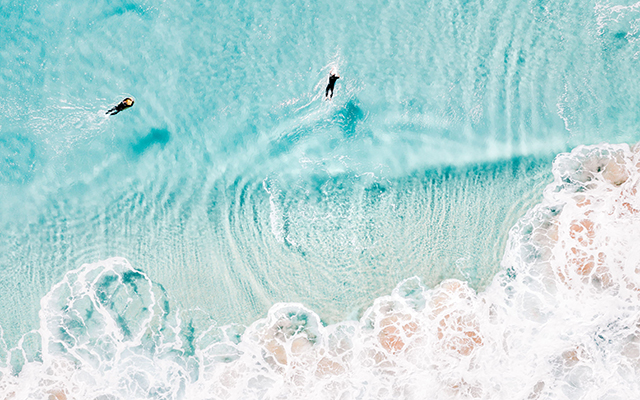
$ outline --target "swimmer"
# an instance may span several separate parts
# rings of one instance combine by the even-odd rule
[[[134,102],[135,101],[131,98],[127,97],[119,103],[119,104],[112,108],[107,111],[106,114],[110,115],[114,115],[124,110],[133,106]]]
[[[333,72],[331,72],[329,78],[329,82],[326,88],[325,94],[325,98],[332,98],[334,90],[335,83],[340,77],[340,76]],[[329,92],[331,92],[330,94],[329,96]]]

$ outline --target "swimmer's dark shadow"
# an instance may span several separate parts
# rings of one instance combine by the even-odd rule
[[[135,142],[131,144],[131,149],[134,155],[138,156],[141,155],[147,151],[153,146],[158,145],[161,149],[170,141],[171,135],[169,131],[165,129],[154,128],[150,130],[148,134],[142,137]]]
[[[352,138],[356,136],[358,124],[364,120],[366,116],[363,110],[359,106],[357,99],[354,99],[345,104],[342,108],[338,109],[333,118],[342,131],[345,138]]]

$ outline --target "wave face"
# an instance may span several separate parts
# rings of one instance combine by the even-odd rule
[[[123,259],[111,259],[71,271],[41,300],[40,329],[24,336],[18,347],[6,352],[0,387],[8,398],[101,399],[149,398],[184,399],[275,398],[448,399],[628,399],[640,397],[640,251],[636,245],[640,239],[640,146],[604,145],[580,148],[557,157],[553,170],[554,181],[544,191],[544,200],[526,213],[511,230],[502,271],[483,292],[477,293],[461,280],[449,279],[428,290],[416,276],[400,283],[390,295],[377,298],[358,320],[325,325],[315,312],[298,303],[278,303],[265,316],[244,329],[238,326],[211,327],[196,335],[192,323],[182,321],[162,288]]]
[[[168,289],[184,310],[201,310],[221,323],[251,323],[277,301],[300,302],[314,308],[326,321],[337,322],[364,310],[377,297],[390,292],[401,280],[417,275],[429,286],[449,276],[464,279],[477,288],[485,286],[497,271],[510,226],[537,201],[549,179],[548,164],[557,153],[580,143],[631,140],[636,131],[617,121],[633,119],[634,107],[600,108],[599,100],[618,105],[633,101],[635,73],[624,73],[635,47],[631,41],[611,52],[605,66],[601,53],[612,36],[603,27],[621,19],[605,9],[582,8],[576,3],[521,8],[520,1],[429,4],[421,1],[363,6],[332,2],[240,2],[211,5],[190,2],[101,1],[88,4],[62,0],[41,4],[35,0],[0,5],[0,48],[7,67],[0,71],[0,199],[0,290],[22,296],[0,296],[0,321],[11,344],[37,325],[39,301],[69,269],[121,255]],[[333,101],[323,101],[324,86],[331,68],[341,72]],[[107,109],[127,95],[137,98],[134,107],[113,117],[103,115]],[[586,96],[583,81],[586,71],[593,77]],[[563,14],[576,16],[557,26]],[[582,33],[587,20],[591,37]]]

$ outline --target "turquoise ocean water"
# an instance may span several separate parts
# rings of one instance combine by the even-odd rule
[[[415,284],[425,293],[417,310],[438,301],[436,286],[450,277],[463,281],[470,292],[493,293],[497,275],[513,278],[519,246],[531,229],[519,230],[547,200],[543,192],[561,193],[569,179],[558,155],[583,145],[599,145],[573,153],[579,165],[599,164],[596,173],[613,169],[602,160],[618,152],[633,161],[633,150],[602,143],[637,143],[640,117],[640,5],[631,2],[553,1],[269,1],[0,1],[0,324],[4,345],[0,347],[0,398],[127,398],[298,398],[307,388],[323,385],[327,377],[316,374],[301,383],[272,365],[289,370],[293,349],[285,363],[266,337],[260,325],[296,314],[320,331],[361,324],[391,292],[405,300]],[[549,379],[522,383],[523,393],[487,378],[454,378],[425,373],[441,369],[417,365],[399,375],[424,377],[453,389],[425,395],[416,382],[398,392],[368,389],[377,378],[356,378],[323,398],[621,398],[639,391],[629,383],[618,397],[595,379],[579,380],[569,371],[551,384]],[[111,337],[113,348],[127,348],[127,337],[137,337],[133,348],[145,348],[146,331],[167,323],[176,334],[169,339],[183,378],[156,384],[137,376],[105,347],[108,322],[88,323],[100,307],[107,307],[121,333]],[[256,345],[255,354],[274,359],[266,378],[247,367],[233,373],[247,378],[225,387],[220,370],[243,360],[248,342]],[[198,352],[226,339],[235,357],[209,359]],[[100,384],[78,376],[97,376],[94,371],[120,371],[135,377],[123,384],[121,375]],[[110,118],[105,111],[128,95],[136,99],[134,107]],[[340,73],[332,101],[323,99],[329,71]],[[637,254],[606,257],[608,247],[594,252],[596,260],[636,260]],[[552,345],[557,354],[582,351],[580,345]],[[54,361],[65,377],[43,381]],[[80,346],[82,336],[97,349],[76,352],[62,348]],[[146,314],[162,303],[165,322]],[[202,342],[194,339],[218,329],[228,332]],[[74,334],[74,314],[82,316],[83,334]],[[635,238],[638,222],[632,214],[628,236]],[[149,355],[147,372],[164,364]],[[348,333],[354,349],[368,341]],[[597,358],[569,354],[581,364]],[[382,386],[397,389],[404,381],[400,378]],[[629,371],[619,382],[631,382],[638,376]],[[607,361],[624,350],[607,349]],[[564,238],[577,239],[572,224]],[[517,319],[505,311],[504,326]],[[356,367],[325,367],[342,373]],[[79,305],[86,294],[95,305]],[[374,324],[384,337],[385,322]],[[74,359],[62,368],[60,356]],[[101,356],[82,362],[85,353]],[[557,273],[561,288],[567,274]],[[203,381],[212,364],[213,378]],[[599,276],[600,290],[609,281]],[[640,315],[625,308],[632,320]]]

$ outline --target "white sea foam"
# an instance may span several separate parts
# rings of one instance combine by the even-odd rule
[[[163,290],[123,259],[111,259],[72,271],[42,299],[39,330],[25,335],[17,347],[5,353],[0,347],[0,399],[122,399],[145,398],[174,399],[270,399],[285,398],[328,399],[640,399],[640,246],[640,199],[637,192],[640,184],[640,149],[618,144],[576,148],[572,153],[559,155],[554,164],[554,182],[546,188],[542,203],[532,208],[512,230],[503,263],[504,270],[484,292],[477,294],[464,282],[450,279],[429,290],[416,277],[401,282],[389,296],[378,298],[359,320],[324,326],[317,314],[299,304],[275,304],[264,319],[260,319],[242,331],[233,326],[212,327],[196,337],[171,308]]]
[[[270,215],[270,219],[271,231],[276,240],[281,243],[284,243],[285,238],[284,235],[284,222],[282,210],[279,207],[278,203],[276,199],[280,194],[279,190],[273,187],[273,184],[266,179],[263,182],[263,187],[266,192],[269,193]]]

